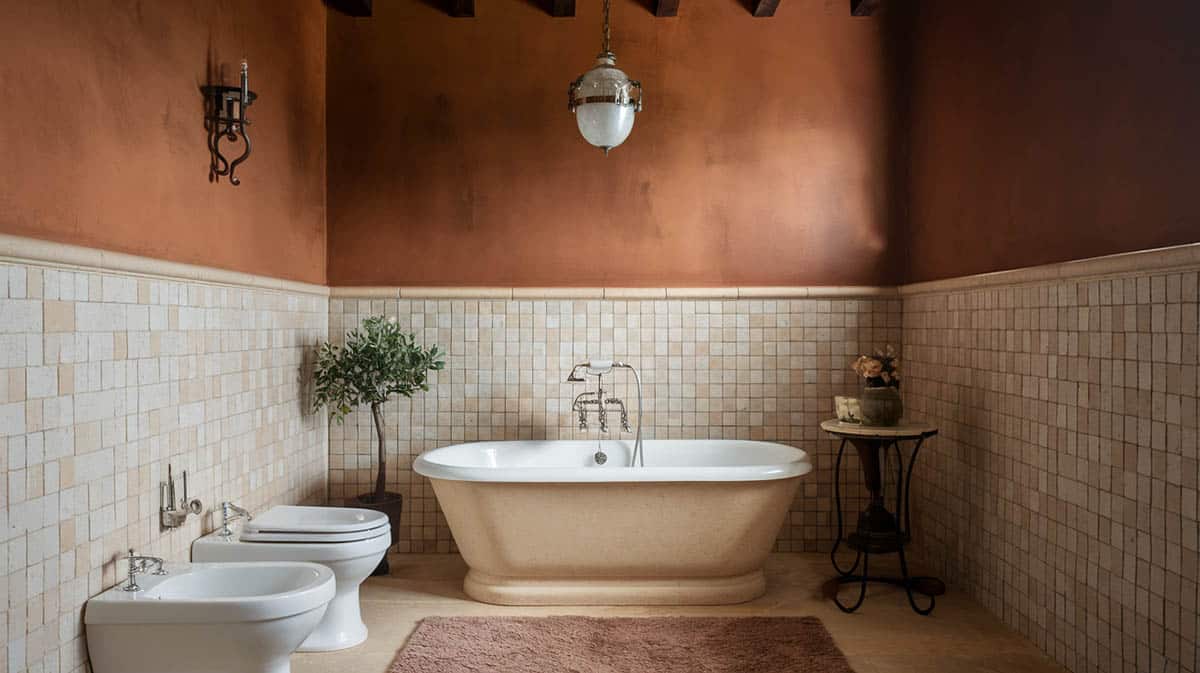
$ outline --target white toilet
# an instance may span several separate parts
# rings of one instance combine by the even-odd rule
[[[321,622],[297,650],[301,652],[333,651],[356,646],[367,639],[367,629],[362,620],[359,602],[359,587],[384,557],[391,541],[390,526],[386,514],[366,509],[294,506],[277,506],[233,529],[230,536],[218,531],[195,541],[192,546],[193,562],[305,561],[322,564],[333,571],[337,590]]]

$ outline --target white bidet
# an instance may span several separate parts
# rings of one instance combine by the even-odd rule
[[[165,564],[165,574],[137,574],[137,590],[128,590],[129,584],[115,587],[87,601],[84,617],[88,651],[94,673],[290,673],[289,657],[320,622],[336,592],[332,570],[314,563],[275,562],[271,563],[221,563]]]

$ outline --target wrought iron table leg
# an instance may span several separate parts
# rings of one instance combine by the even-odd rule
[[[844,437],[841,442],[835,463],[834,478],[835,502],[835,509],[837,524],[837,535],[830,555],[831,563],[840,576],[845,577],[849,576],[857,570],[862,554],[858,552],[854,563],[850,569],[844,571],[840,568],[836,556],[838,550],[843,540],[843,521],[840,494],[840,469],[847,441]]]
[[[838,559],[836,559],[835,554],[838,553],[838,546],[834,545],[833,552],[829,552],[829,560],[833,560],[833,569],[836,570],[841,577],[850,577],[858,568],[859,561],[863,561],[863,552],[858,552],[854,553],[854,565],[850,566],[850,570],[843,570],[838,567]]]
[[[919,590],[917,592],[929,599],[929,604],[925,609],[918,606],[913,596],[914,590],[914,585],[919,581],[926,581],[933,580],[933,578],[917,577],[910,577],[908,570],[906,558],[903,547],[898,551],[903,581],[902,586],[904,587],[909,602],[912,609],[919,615],[926,616],[932,612],[936,604],[936,595],[931,593],[925,593]]]
[[[846,584],[854,581],[858,581],[860,585],[858,598],[854,604],[848,607],[842,604],[836,592],[832,596],[833,600],[838,608],[845,613],[852,613],[858,609],[864,602],[868,582],[872,581],[869,575],[869,554],[860,554],[863,561],[863,572],[861,576],[845,575],[838,579],[838,584]],[[857,568],[858,559],[855,564]]]
[[[908,496],[907,487],[904,481],[904,458],[902,449],[899,441],[893,441],[891,447],[895,452],[897,463],[896,486],[895,500],[896,504],[895,511],[896,521],[898,526],[903,526],[901,517],[905,500]],[[907,530],[905,528],[901,528],[902,532]]]
[[[924,442],[923,436],[916,441],[910,456],[906,475],[903,482],[904,500],[903,525],[903,530],[906,535],[911,535],[911,496],[910,492],[913,469],[915,465],[918,454]],[[896,513],[898,518],[901,514],[899,509]]]

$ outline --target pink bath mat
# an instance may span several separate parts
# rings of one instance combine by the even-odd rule
[[[389,668],[390,673],[854,673],[819,619],[812,617],[716,617],[598,618],[575,616],[548,617],[486,617],[424,618]]]

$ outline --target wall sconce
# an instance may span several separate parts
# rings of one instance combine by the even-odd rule
[[[220,176],[228,176],[230,183],[237,187],[241,181],[235,174],[236,168],[247,159],[251,151],[251,144],[246,131],[249,122],[246,118],[246,110],[256,99],[258,95],[248,89],[248,65],[244,60],[241,65],[241,78],[240,87],[213,85],[201,87],[206,99],[205,125],[208,133],[208,145],[210,152],[210,181],[219,181]],[[243,146],[242,154],[231,161],[222,154],[219,146],[222,139],[235,143],[240,136]]]

